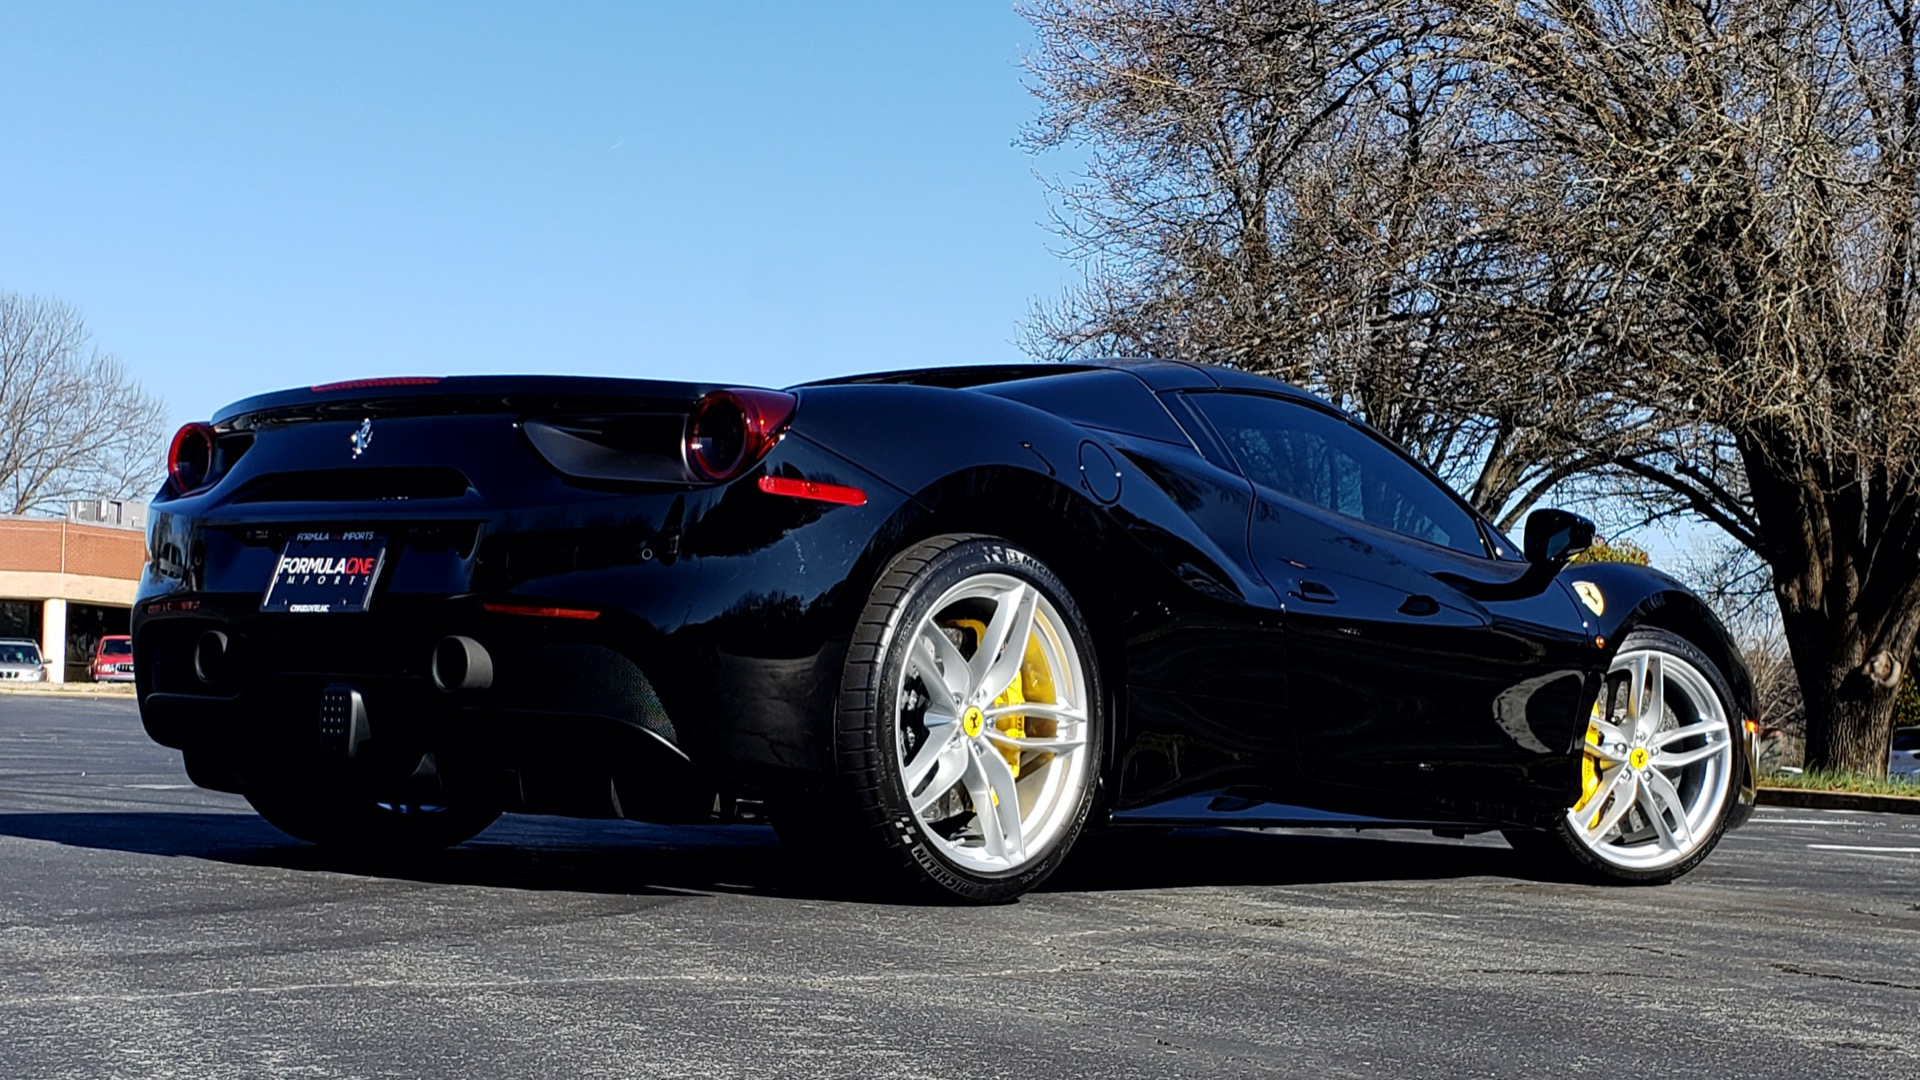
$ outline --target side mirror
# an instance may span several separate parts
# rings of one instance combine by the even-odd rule
[[[1595,533],[1595,523],[1584,517],[1561,509],[1539,509],[1530,513],[1525,523],[1523,547],[1527,561],[1536,564],[1562,564],[1591,547]]]

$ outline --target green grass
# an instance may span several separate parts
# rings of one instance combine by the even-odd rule
[[[1892,780],[1888,777],[1820,770],[1811,770],[1799,775],[1776,773],[1763,774],[1759,778],[1759,786],[1764,787],[1832,791],[1862,794],[1920,797],[1920,785],[1910,781]]]

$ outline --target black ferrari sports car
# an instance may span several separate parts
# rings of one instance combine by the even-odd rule
[[[133,627],[140,712],[152,738],[180,751],[196,784],[244,795],[272,825],[303,841],[388,852],[459,844],[507,811],[673,822],[770,821],[785,841],[844,857],[871,881],[968,901],[1007,900],[1044,880],[1088,827],[1208,823],[1418,826],[1452,834],[1499,829],[1533,858],[1595,880],[1662,883],[1687,871],[1752,810],[1751,684],[1726,633],[1700,600],[1666,575],[1626,564],[1570,565],[1594,527],[1565,511],[1535,511],[1519,548],[1395,445],[1318,398],[1265,377],[1174,361],[1116,361],[913,370],[767,390],[660,381],[533,376],[372,379],[258,395],[177,433],[153,514]]]

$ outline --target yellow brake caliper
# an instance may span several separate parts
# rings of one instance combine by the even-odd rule
[[[993,703],[995,707],[1028,703],[1055,703],[1057,699],[1051,671],[1037,632],[1030,632],[1019,675]],[[1057,731],[1057,723],[1049,718],[1010,714],[998,718],[995,722],[996,729],[1015,738],[1036,737],[1052,737]],[[1014,747],[996,746],[1016,779],[1020,776],[1022,752]],[[984,641],[985,624],[975,619],[957,619],[947,624],[971,631],[976,642]],[[1033,763],[1036,768],[1052,759],[1052,754],[1040,754]]]
[[[1582,811],[1592,799],[1598,789],[1600,772],[1595,754],[1583,753],[1581,761],[1582,783],[1582,794],[1572,809],[1576,812]],[[1598,725],[1590,721],[1586,734],[1586,744],[1596,747],[1600,745],[1601,737]],[[1595,806],[1596,813],[1588,823],[1588,828],[1595,824],[1604,808]],[[1592,710],[1592,719],[1597,720],[1600,714],[1600,704],[1596,701]]]

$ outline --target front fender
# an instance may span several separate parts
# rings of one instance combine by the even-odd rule
[[[1733,695],[1733,735],[1740,764],[1740,790],[1731,822],[1736,827],[1750,817],[1757,793],[1755,784],[1758,772],[1757,737],[1747,723],[1758,714],[1753,682],[1738,645],[1724,625],[1700,597],[1673,577],[1647,567],[1616,562],[1572,565],[1560,573],[1556,583],[1570,590],[1581,603],[1589,633],[1605,642],[1605,659],[1609,665],[1626,636],[1638,627],[1660,628],[1686,639],[1715,662]]]

